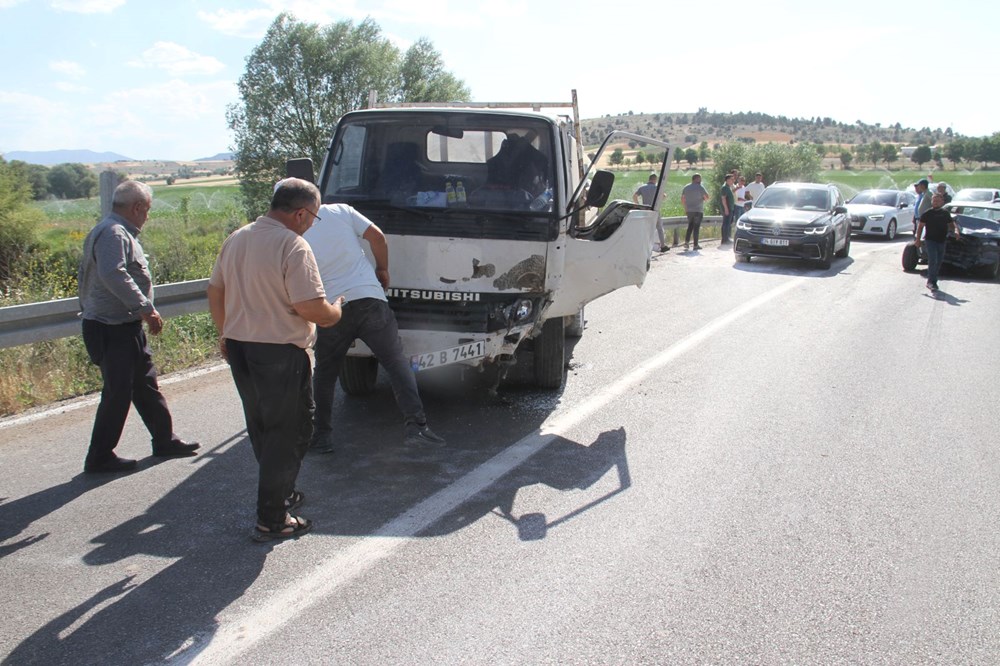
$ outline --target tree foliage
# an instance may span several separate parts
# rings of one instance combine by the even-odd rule
[[[369,91],[376,91],[382,101],[467,101],[471,95],[463,83],[444,70],[440,56],[426,39],[419,40],[403,55],[369,18],[356,25],[347,20],[324,26],[302,22],[284,12],[273,21],[261,43],[249,54],[245,71],[238,83],[240,101],[227,109],[227,121],[235,137],[235,165],[248,218],[266,209],[273,183],[284,176],[285,160],[295,157],[310,157],[318,168],[337,120],[347,112],[367,106]]]
[[[30,183],[18,170],[0,157],[0,281],[6,281],[11,277],[13,268],[18,259],[36,242],[36,235],[38,226],[44,216],[40,211],[28,205],[32,197],[32,188]]]
[[[922,169],[923,165],[931,160],[933,156],[930,146],[922,145],[916,148],[911,155],[910,159]]]
[[[92,198],[98,189],[98,177],[84,165],[79,163],[64,163],[52,167],[48,172],[48,188],[50,193],[56,197],[65,199]]]
[[[768,184],[778,181],[817,182],[820,174],[821,159],[813,145],[802,143],[793,145],[773,143],[748,145],[738,142],[732,142],[723,145],[714,152],[714,168],[705,185],[712,196],[712,206],[715,213],[719,213],[717,193],[723,182],[725,175],[735,168],[745,175],[760,172],[764,177],[764,182]]]

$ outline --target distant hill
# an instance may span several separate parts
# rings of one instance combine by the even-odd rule
[[[701,107],[697,112],[625,113],[581,120],[581,132],[585,146],[597,146],[611,130],[623,130],[661,140],[682,147],[698,146],[702,142],[707,142],[709,148],[732,141],[743,141],[749,143],[762,143],[770,141],[781,143],[805,142],[847,146],[875,141],[905,145],[934,145],[960,137],[949,128],[904,128],[899,123],[884,127],[879,124],[870,125],[859,120],[852,123],[839,122],[829,118],[790,118],[759,113],[715,113]]]
[[[208,162],[229,161],[233,161],[235,157],[233,152],[223,152],[211,157],[199,158],[193,161],[198,162]]]
[[[19,160],[27,163],[48,166],[69,163],[91,164],[124,161],[132,161],[131,158],[112,152],[98,152],[82,149],[74,150],[28,151],[13,151],[3,154],[4,159],[8,161]]]

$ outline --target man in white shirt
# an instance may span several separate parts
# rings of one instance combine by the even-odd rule
[[[389,286],[388,249],[385,237],[381,229],[348,204],[328,204],[320,207],[317,222],[303,236],[314,252],[328,299],[344,296],[343,315],[336,327],[319,329],[315,349],[314,396],[316,407],[311,450],[320,453],[333,452],[332,414],[335,385],[348,350],[355,339],[360,339],[369,347],[388,374],[397,403],[403,413],[405,426],[404,445],[416,447],[441,447],[447,443],[428,427],[413,371],[403,352],[395,317],[387,302],[385,291]],[[374,270],[366,254],[360,239],[368,241],[375,263]]]
[[[755,204],[757,200],[766,188],[766,186],[763,182],[763,175],[758,171],[755,175],[755,180],[746,186],[747,191],[752,196],[748,199],[751,204]]]

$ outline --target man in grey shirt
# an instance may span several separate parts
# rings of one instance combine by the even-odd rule
[[[159,457],[182,457],[194,455],[200,444],[181,440],[173,432],[172,419],[165,400],[158,388],[157,375],[142,325],[145,321],[151,335],[158,335],[164,324],[152,301],[152,279],[138,236],[151,208],[152,191],[146,184],[125,180],[113,193],[112,212],[97,224],[85,238],[78,278],[79,296],[82,312],[82,331],[85,347],[92,362],[100,367],[103,380],[101,400],[96,413],[85,471],[91,473],[127,471],[136,468],[136,461],[119,457],[114,453],[132,403],[152,436],[153,455]]]
[[[696,173],[692,177],[691,183],[684,187],[681,194],[681,199],[688,221],[688,226],[685,238],[684,250],[688,250],[692,235],[694,236],[694,249],[698,251],[701,247],[698,242],[699,238],[700,225],[703,219],[704,205],[709,198],[709,194],[701,183],[701,175]]]

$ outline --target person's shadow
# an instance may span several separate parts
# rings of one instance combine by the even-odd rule
[[[242,432],[200,455],[214,458],[149,507],[146,512],[92,539],[96,547],[82,558],[86,564],[96,567],[140,555],[177,560],[148,579],[139,581],[132,574],[103,587],[85,601],[46,623],[13,650],[3,664],[72,664],[147,663],[160,660],[190,646],[205,643],[217,626],[216,616],[244,594],[263,569],[270,547],[250,544],[245,507],[253,502],[247,478],[254,478],[256,470],[245,440],[227,448],[235,439],[246,440]]]
[[[89,491],[99,487],[114,479],[114,475],[104,475],[98,476],[81,473],[70,480],[58,485],[9,502],[0,497],[0,555],[1,559],[28,546],[39,542],[50,535],[46,532],[31,534],[17,541],[10,543],[4,543],[16,537],[29,528],[31,524],[69,504]]]

